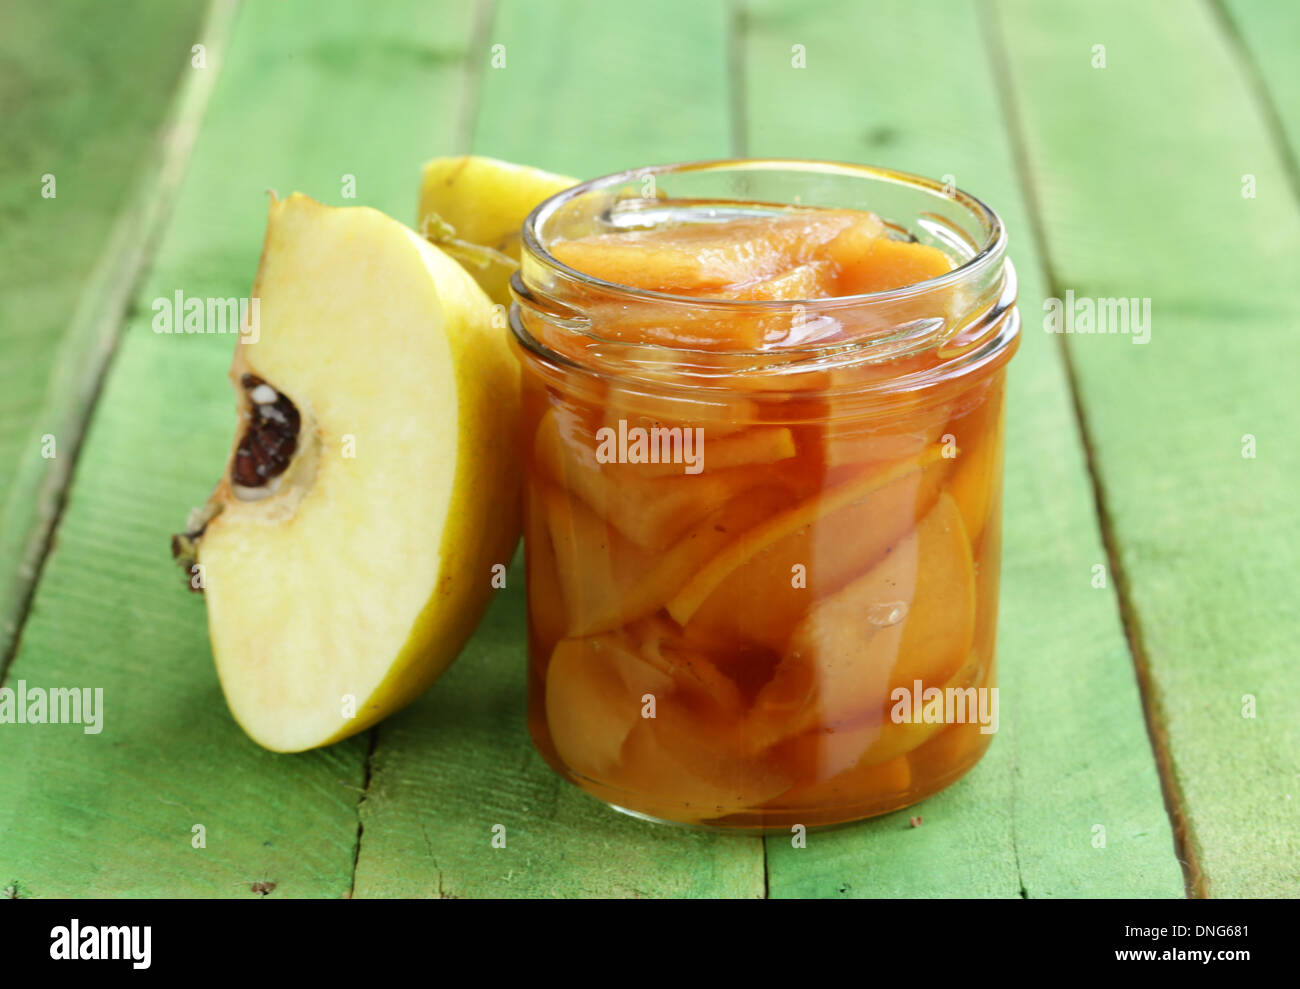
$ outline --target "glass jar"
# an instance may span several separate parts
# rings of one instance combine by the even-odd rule
[[[561,775],[613,807],[643,818],[735,830],[782,830],[838,824],[899,809],[947,786],[977,763],[997,728],[995,663],[1005,370],[1019,337],[1015,279],[999,217],[973,196],[924,178],[870,167],[805,161],[749,160],[650,167],[587,182],[542,203],[526,221],[510,325],[523,368],[530,730],[538,750]],[[952,271],[902,288],[801,302],[687,297],[606,282],[563,265],[550,251],[556,242],[590,234],[788,212],[791,206],[868,210],[885,219],[892,238],[929,244],[947,254]]]

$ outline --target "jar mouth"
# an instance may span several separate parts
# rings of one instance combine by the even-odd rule
[[[527,216],[522,229],[523,267],[511,279],[515,304],[511,306],[510,325],[521,345],[541,357],[590,373],[602,373],[554,351],[526,329],[520,317],[521,306],[556,327],[596,343],[629,348],[627,341],[613,341],[599,333],[596,323],[562,297],[599,298],[627,310],[660,306],[669,321],[673,311],[759,318],[797,311],[808,319],[833,319],[851,313],[857,319],[877,317],[887,326],[890,315],[929,300],[952,299],[964,292],[966,324],[981,323],[989,332],[944,369],[947,376],[959,370],[954,364],[986,363],[1007,349],[1018,334],[1019,322],[1014,316],[1015,274],[1006,257],[1007,235],[999,215],[983,201],[957,187],[922,176],[876,166],[793,158],[707,160],[647,166],[615,173],[581,183],[546,199]],[[789,206],[872,209],[897,232],[913,233],[897,222],[906,219],[955,262],[951,271],[903,286],[868,293],[812,299],[731,299],[663,292],[609,281],[571,267],[550,253],[546,228],[559,214],[587,197],[610,204],[619,201],[614,190],[675,179],[689,183],[748,182],[751,176],[759,186],[774,179],[836,191],[832,198],[839,200],[852,188],[854,203],[809,201],[787,191],[769,199],[758,193],[750,202]],[[938,348],[957,331],[954,325],[937,328],[923,319],[896,327],[896,332],[845,339],[784,342],[755,349],[698,347],[688,344],[636,343],[641,363],[659,356],[670,362],[725,357],[747,371],[779,365],[796,370],[852,362],[879,362]],[[910,202],[899,216],[870,204],[891,194],[909,195],[927,209]],[[809,200],[827,197],[813,190]],[[654,197],[641,193],[641,201],[652,202]],[[716,195],[719,201],[739,196]]]
[[[916,174],[873,166],[808,159],[719,159],[639,167],[592,179],[555,194],[536,206],[525,220],[522,231],[523,245],[534,258],[568,279],[610,293],[649,300],[708,306],[742,312],[777,310],[795,305],[818,306],[833,304],[852,306],[909,299],[924,292],[951,287],[979,272],[996,265],[1005,252],[1006,236],[1000,217],[986,203],[965,191]],[[784,300],[742,300],[661,292],[604,280],[564,264],[544,246],[537,230],[566,205],[585,196],[655,176],[742,169],[748,171],[796,171],[876,180],[889,184],[923,190],[958,203],[983,222],[987,234],[972,256],[946,273],[894,289],[828,298]]]

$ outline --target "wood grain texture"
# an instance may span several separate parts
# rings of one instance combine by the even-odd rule
[[[137,1],[113,6],[84,1],[53,5],[18,1],[0,8],[0,114],[5,122],[5,139],[0,144],[0,369],[0,676],[8,660],[94,396],[147,242],[158,227],[173,182],[169,166],[186,158],[185,130],[194,101],[172,99],[199,33],[202,2],[191,0],[157,9]],[[105,34],[121,35],[119,44],[104,46]],[[164,141],[158,137],[171,108]]]
[[[464,655],[424,699],[379,727],[368,793],[361,809],[363,831],[356,875],[356,896],[763,896],[763,856],[759,839],[708,835],[644,824],[621,816],[557,777],[534,751],[525,726],[525,627],[522,567],[517,565]],[[504,45],[505,67],[482,69],[480,99],[471,130],[474,151],[585,177],[657,161],[727,154],[726,25],[720,6],[679,0],[631,21],[625,8],[588,1],[547,4],[501,2],[473,57],[489,63],[493,45]],[[492,847],[494,825],[504,826],[505,848]]]
[[[1292,370],[1298,363],[1300,220],[1279,148],[1219,21],[1204,4],[1180,4],[1177,12],[1108,0],[1083,6],[999,2],[996,18],[1056,293],[1151,300],[1151,338],[1143,347],[1123,335],[1066,336],[1141,659],[1150,673],[1155,724],[1171,754],[1174,791],[1205,892],[1217,896],[1295,896],[1300,890],[1300,700],[1295,672],[1295,640],[1300,623],[1293,586],[1300,546],[1293,510],[1300,455],[1292,436],[1300,411]],[[1093,68],[1093,45],[1105,44],[1106,66]],[[1246,174],[1255,177],[1256,198],[1244,196]]]
[[[0,881],[25,896],[102,895],[253,896],[252,882],[275,883],[274,896],[343,896],[350,891],[367,742],[364,737],[302,756],[278,756],[259,749],[234,725],[221,696],[207,643],[203,605],[169,559],[168,537],[206,496],[228,453],[234,406],[226,373],[235,339],[228,335],[158,335],[151,330],[152,301],[181,289],[187,296],[243,296],[249,292],[265,228],[266,189],[301,190],[341,206],[344,175],[356,176],[356,201],[408,218],[414,210],[419,163],[453,134],[472,20],[461,4],[391,3],[376,8],[304,2],[243,5],[202,133],[154,266],[141,288],[86,440],[70,496],[7,684],[103,687],[105,711],[102,734],[86,735],[76,726],[0,725]],[[191,847],[194,824],[206,826],[206,848]]]
[[[1090,569],[1105,558],[1064,370],[1055,341],[1038,330],[1044,283],[975,5],[964,2],[800,5],[756,0],[744,7],[745,153],[864,161],[940,177],[946,175],[999,210],[1009,230],[1027,326],[1009,377],[999,658],[1002,710],[1000,736],[970,776],[914,808],[845,830],[809,836],[805,850],[777,837],[767,839],[771,896],[1180,896],[1184,890],[1113,589],[1093,590]],[[793,45],[803,45],[806,68],[792,68]],[[1105,848],[1093,846],[1097,825],[1105,827]],[[924,817],[921,828],[908,827],[912,814]]]

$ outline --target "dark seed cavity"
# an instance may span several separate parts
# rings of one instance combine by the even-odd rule
[[[249,395],[264,384],[276,392],[275,402],[251,405],[250,417],[244,434],[237,448],[232,469],[232,479],[236,484],[248,488],[263,487],[287,469],[297,448],[297,439],[300,426],[299,412],[291,400],[255,375],[244,373],[241,378],[241,385]]]

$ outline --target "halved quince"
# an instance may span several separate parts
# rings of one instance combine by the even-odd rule
[[[267,232],[253,294],[260,299],[260,338],[238,346],[230,373],[238,394],[238,425],[229,464],[210,502],[180,541],[201,564],[213,651],[223,689],[234,717],[255,741],[275,751],[296,751],[331,743],[362,730],[421,694],[457,656],[492,594],[492,567],[509,561],[519,534],[518,370],[486,296],[459,265],[405,226],[370,208],[331,208],[297,194],[271,202]]]

